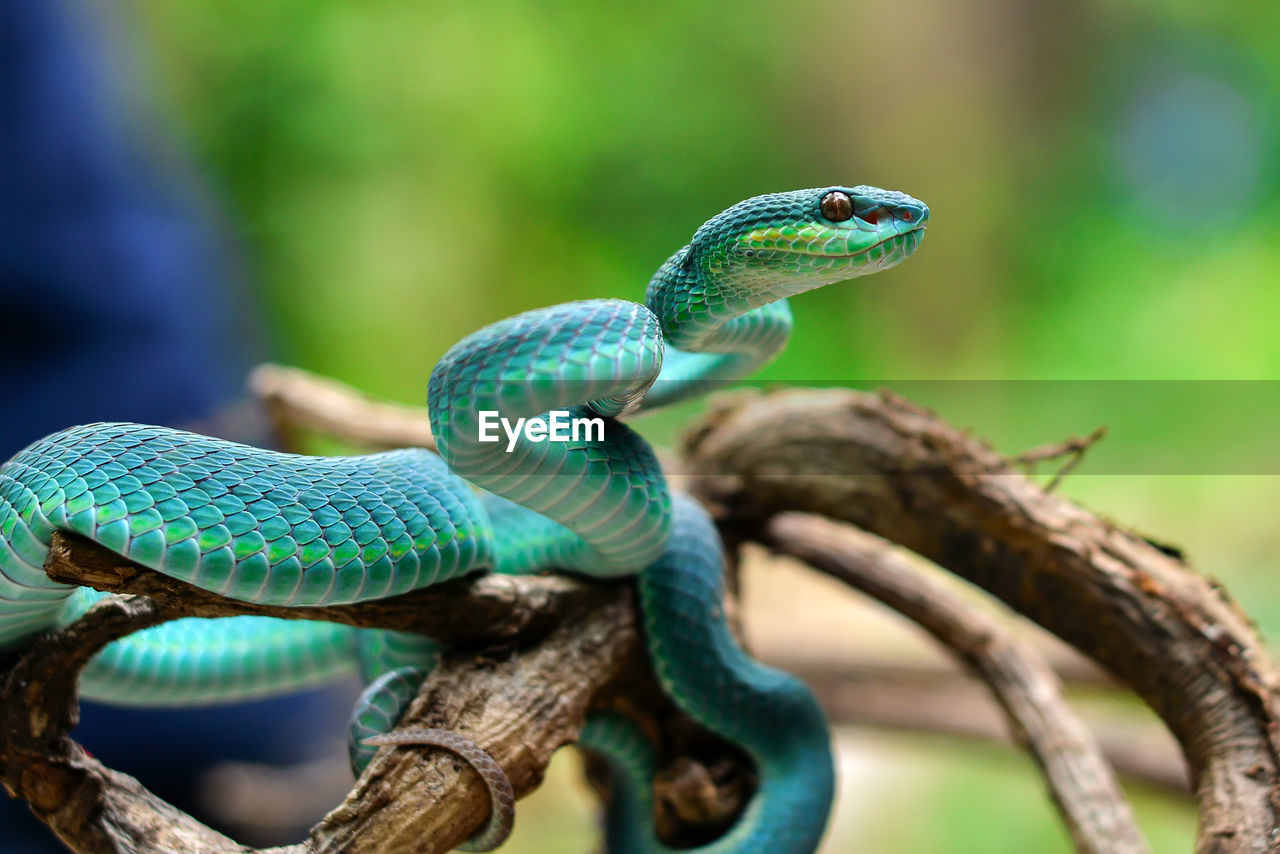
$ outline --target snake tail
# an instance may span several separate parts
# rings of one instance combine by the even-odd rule
[[[426,671],[412,667],[403,667],[382,674],[368,685],[355,706],[349,730],[349,752],[353,771],[358,777],[381,747],[414,746],[438,747],[450,751],[464,760],[479,774],[489,793],[492,807],[486,825],[458,848],[467,851],[489,851],[501,845],[513,830],[515,795],[509,779],[501,767],[473,740],[463,734],[441,729],[412,729],[392,731],[425,679]]]

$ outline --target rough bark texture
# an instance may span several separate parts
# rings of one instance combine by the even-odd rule
[[[902,545],[982,587],[1099,662],[1140,695],[1170,727],[1186,756],[1200,813],[1198,852],[1260,852],[1280,849],[1280,717],[1275,690],[1280,681],[1275,666],[1245,616],[1220,588],[1190,570],[1181,557],[1086,511],[1014,472],[1003,458],[981,442],[914,405],[890,394],[804,390],[731,398],[687,439],[685,468],[697,493],[714,507],[723,523],[745,531],[760,530],[776,512],[800,510],[843,520]]]
[[[287,435],[300,428],[309,429],[369,448],[421,447],[434,449],[435,445],[426,413],[423,409],[374,400],[343,384],[299,369],[271,364],[257,366],[249,378],[249,387],[280,431]]]
[[[934,735],[940,739],[958,739],[1009,746],[1011,737],[1008,715],[993,699],[989,689],[972,681],[957,680],[940,685],[883,673],[863,679],[818,672],[805,674],[832,723],[920,736]],[[1084,712],[1080,716],[1095,734],[1106,759],[1121,777],[1181,798],[1189,795],[1186,767],[1175,740],[1163,728],[1139,721],[1117,720],[1115,715]]]
[[[113,597],[95,605],[84,617],[66,630],[32,644],[8,671],[0,688],[0,776],[11,795],[26,799],[33,810],[72,850],[94,852],[241,850],[235,843],[154,796],[134,779],[106,768],[66,735],[78,720],[76,686],[79,670],[97,650],[112,640],[171,618],[162,605],[141,597]]]
[[[99,648],[119,637],[178,616],[223,616],[252,613],[299,618],[327,618],[356,625],[394,627],[451,639],[459,647],[489,650],[486,654],[456,651],[444,658],[401,725],[445,727],[469,734],[504,767],[519,797],[537,787],[553,751],[576,738],[589,702],[625,668],[639,669],[639,646],[628,584],[593,584],[560,576],[524,577],[481,576],[382,601],[324,609],[275,609],[228,601],[127,562],[88,541],[58,535],[46,567],[55,578],[80,580],[105,590],[145,590],[149,596],[117,596],[100,603],[68,629],[32,644],[13,662],[0,689],[0,777],[13,795],[24,798],[74,851],[249,851],[155,797],[134,779],[104,768],[68,736],[78,717],[75,687],[78,671]],[[447,751],[385,750],[370,765],[344,803],[328,815],[296,851],[448,851],[474,832],[489,814],[488,793],[476,774]]]
[[[457,654],[446,657],[408,711],[400,727],[438,727],[464,733],[480,744],[507,772],[518,798],[538,787],[554,750],[575,740],[591,699],[620,673],[638,646],[629,595],[616,595],[599,607],[575,619],[567,620],[538,645],[515,654],[482,661]],[[360,778],[342,805],[330,812],[311,833],[310,850],[354,852],[418,851],[427,854],[452,850],[485,823],[490,809],[489,797],[477,773],[446,751],[431,750],[424,761],[417,749],[383,750]]]
[[[1044,658],[992,615],[980,610],[876,537],[818,516],[792,513],[774,516],[764,534],[772,546],[865,592],[916,622],[983,679],[1005,712],[1017,741],[1032,753],[1079,852],[1137,854],[1149,850],[1100,746],[1064,701],[1057,676]]]
[[[168,608],[169,616],[223,617],[244,614],[338,622],[362,628],[378,627],[426,634],[457,649],[488,648],[543,635],[574,614],[596,607],[611,595],[610,586],[561,575],[523,576],[482,575],[452,581],[383,600],[323,607],[281,607],[230,600],[136,565],[88,540],[72,535],[56,534],[44,569],[52,579],[70,584],[81,584],[108,592],[145,596]]]

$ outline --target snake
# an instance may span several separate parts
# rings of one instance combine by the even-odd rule
[[[439,453],[410,448],[346,458],[284,454],[163,427],[116,422],[72,427],[39,440],[0,466],[0,650],[19,649],[37,635],[71,624],[105,594],[52,581],[42,569],[54,531],[80,535],[140,565],[228,598],[279,606],[324,606],[383,598],[483,571],[517,574],[556,570],[604,578],[634,578],[648,657],[664,691],[692,719],[742,749],[753,764],[758,786],[732,827],[697,851],[804,854],[817,848],[833,798],[834,774],[829,728],[813,695],[801,681],[751,659],[724,622],[723,552],[713,521],[697,502],[670,489],[651,446],[624,420],[745,376],[781,353],[793,327],[787,299],[821,286],[888,269],[916,252],[929,221],[929,207],[906,194],[865,186],[833,186],[761,195],[737,203],[704,223],[653,275],[642,303],[619,299],[584,300],[536,309],[491,324],[453,345],[436,365],[428,381],[428,415]],[[242,615],[218,620],[183,618],[129,635],[105,647],[79,675],[82,696],[121,705],[184,706],[261,697],[315,685],[359,667],[369,683],[352,717],[351,760],[357,774],[378,750],[421,744],[471,755],[480,749],[463,734],[388,733],[436,658],[436,643],[413,634]],[[612,854],[667,852],[651,821],[656,750],[637,723],[614,711],[591,713],[579,744],[604,756],[613,780],[605,831]],[[489,823],[465,844],[472,850],[492,849],[510,832],[510,794],[497,770],[479,768],[495,803]],[[485,441],[486,412],[525,426],[507,441]],[[602,428],[554,439],[556,412]]]

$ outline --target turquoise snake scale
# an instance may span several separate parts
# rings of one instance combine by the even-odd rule
[[[805,685],[750,659],[730,636],[722,616],[721,546],[711,519],[692,500],[671,494],[650,446],[619,418],[683,400],[750,372],[784,348],[792,322],[785,299],[814,288],[890,268],[914,253],[930,218],[926,205],[904,194],[859,185],[761,195],[733,206],[705,223],[654,275],[643,303],[596,299],[534,310],[486,327],[453,346],[431,373],[428,406],[440,455],[411,449],[357,457],[306,457],[273,452],[164,428],[132,424],[97,424],[72,428],[39,440],[0,467],[0,651],[79,617],[100,595],[52,582],[41,569],[54,530],[78,533],[142,565],[227,597],[276,605],[327,605],[391,596],[477,571],[524,573],[555,569],[601,576],[637,576],[646,642],[653,668],[667,693],[691,718],[741,747],[756,765],[759,788],[730,831],[697,851],[799,854],[817,849],[834,790],[828,725]],[[406,742],[386,735],[433,660],[436,647],[426,638],[318,623],[237,616],[220,620],[181,619],[125,638],[106,648],[80,676],[83,696],[124,705],[189,705],[284,693],[360,666],[370,684],[353,717],[353,764],[359,769],[379,746]],[[635,725],[614,713],[596,713],[582,731],[582,744],[605,755],[616,778],[608,824],[609,850],[615,854],[665,852],[652,827],[650,781],[655,765],[652,749]],[[604,433],[543,442],[528,428],[510,443],[481,440],[481,418],[488,411],[546,429],[551,411],[601,419]],[[493,789],[495,818],[467,846],[481,851],[500,843],[510,824]]]

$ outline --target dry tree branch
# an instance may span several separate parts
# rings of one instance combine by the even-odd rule
[[[1064,440],[1033,448],[1009,458],[1009,462],[1019,466],[1029,473],[1033,473],[1037,463],[1048,460],[1069,457],[1044,487],[1044,492],[1053,492],[1062,482],[1082,461],[1087,450],[1102,440],[1107,435],[1107,426],[1101,425],[1093,430],[1088,436],[1082,437],[1074,436]]]
[[[446,655],[399,725],[407,728],[437,727],[468,734],[505,769],[519,798],[539,786],[554,750],[576,739],[590,702],[603,688],[620,676],[640,648],[626,586],[614,586],[613,595],[598,607],[560,625],[539,645],[482,662],[457,653]],[[414,851],[430,854],[452,850],[486,821],[490,808],[489,796],[477,773],[448,753],[434,750],[425,760],[414,750],[383,750],[360,778],[341,806],[330,812],[311,833],[309,851],[375,852]]]
[[[90,541],[74,535],[55,533],[45,566],[46,573],[57,582],[87,586],[106,592],[145,596],[169,608],[173,615],[213,618],[240,615],[270,616],[286,619],[325,620],[365,628],[385,628],[425,634],[458,649],[488,648],[536,639],[573,615],[597,607],[612,594],[609,585],[561,575],[525,576],[479,575],[432,586],[387,599],[320,607],[282,607],[231,600],[163,574],[139,566]]]
[[[760,531],[774,513],[797,510],[843,519],[904,546],[980,586],[1102,664],[1143,698],[1169,726],[1187,758],[1200,815],[1197,852],[1260,852],[1280,850],[1280,674],[1247,618],[1222,590],[1192,571],[1178,558],[1025,479],[990,448],[923,409],[890,394],[807,390],[781,392],[729,401],[688,438],[685,462],[696,492],[714,506],[721,521],[739,531]]]
[[[1010,744],[1007,718],[986,687],[955,663],[944,659],[905,660],[900,656],[877,655],[874,650],[825,650],[820,653],[766,654],[761,657],[767,662],[808,682],[833,723]],[[1080,710],[1081,718],[1095,735],[1109,762],[1121,776],[1185,798],[1189,793],[1186,764],[1172,735],[1161,725],[1114,712],[1091,712],[1087,707]],[[1070,689],[1110,709],[1119,698],[1132,696],[1089,660],[1056,648],[1048,650],[1037,647],[1037,653],[1049,662],[1057,678]]]
[[[973,677],[951,659],[884,654],[874,649],[851,648],[814,651],[803,649],[762,649],[757,651],[763,661],[807,680],[836,679],[853,683],[895,684],[951,687],[957,684],[972,684]],[[1089,660],[1075,655],[1071,650],[1048,649],[1039,643],[1034,643],[1037,653],[1049,663],[1057,677],[1069,688],[1119,696],[1123,691],[1115,680]]]
[[[324,617],[359,626],[391,626],[441,637],[473,650],[498,644],[498,651],[447,654],[403,719],[402,726],[441,726],[471,734],[505,769],[520,797],[536,787],[554,750],[575,738],[589,703],[625,669],[636,667],[640,652],[628,585],[596,584],[559,577],[482,576],[381,601],[321,609],[276,609],[225,601],[175,580],[131,564],[88,541],[57,535],[46,567],[57,579],[108,589],[145,590],[149,596],[115,596],[100,603],[73,625],[22,650],[0,687],[0,778],[14,795],[24,798],[71,848],[81,851],[249,851],[156,798],[135,780],[102,767],[67,735],[77,718],[75,685],[79,670],[104,644],[137,630],[182,616],[225,616],[252,613],[299,618]],[[330,813],[294,851],[446,851],[457,845],[485,821],[489,807],[487,790],[470,769],[460,770],[454,756],[436,751],[385,750],[371,764],[343,804]]]
[[[142,597],[118,596],[99,602],[71,627],[30,644],[6,674],[0,689],[0,776],[11,795],[27,800],[34,812],[74,851],[243,851],[230,839],[205,826],[153,795],[133,778],[104,767],[66,734],[78,719],[76,684],[80,668],[104,645],[131,632],[157,624],[175,616],[164,606]]]
[[[1074,458],[1079,457],[1090,448],[1106,437],[1108,427],[1100,425],[1084,437],[1073,436],[1063,440],[1038,446],[1019,453],[1008,458],[1008,462],[1021,466],[1033,466],[1040,462],[1070,456]]]
[[[833,724],[981,742],[1011,748],[1009,718],[993,698],[989,689],[973,680],[940,685],[879,676],[864,680],[854,680],[818,673],[805,676]],[[1081,714],[1084,722],[1095,734],[1105,758],[1121,777],[1185,799],[1189,794],[1187,772],[1176,742],[1166,730],[1150,723],[1118,719],[1114,714],[1098,715]]]
[[[871,596],[917,623],[982,678],[1004,710],[1017,740],[1033,754],[1078,851],[1094,854],[1149,851],[1130,807],[1097,742],[1065,703],[1057,677],[1041,656],[994,617],[974,607],[891,548],[883,540],[821,517],[792,513],[773,516],[763,534],[767,543],[782,553],[791,555]]]
[[[425,409],[374,400],[341,383],[300,369],[264,363],[253,370],[248,381],[249,389],[261,403],[281,433],[287,435],[299,428],[305,428],[370,449],[391,449],[405,447],[436,448]]]

